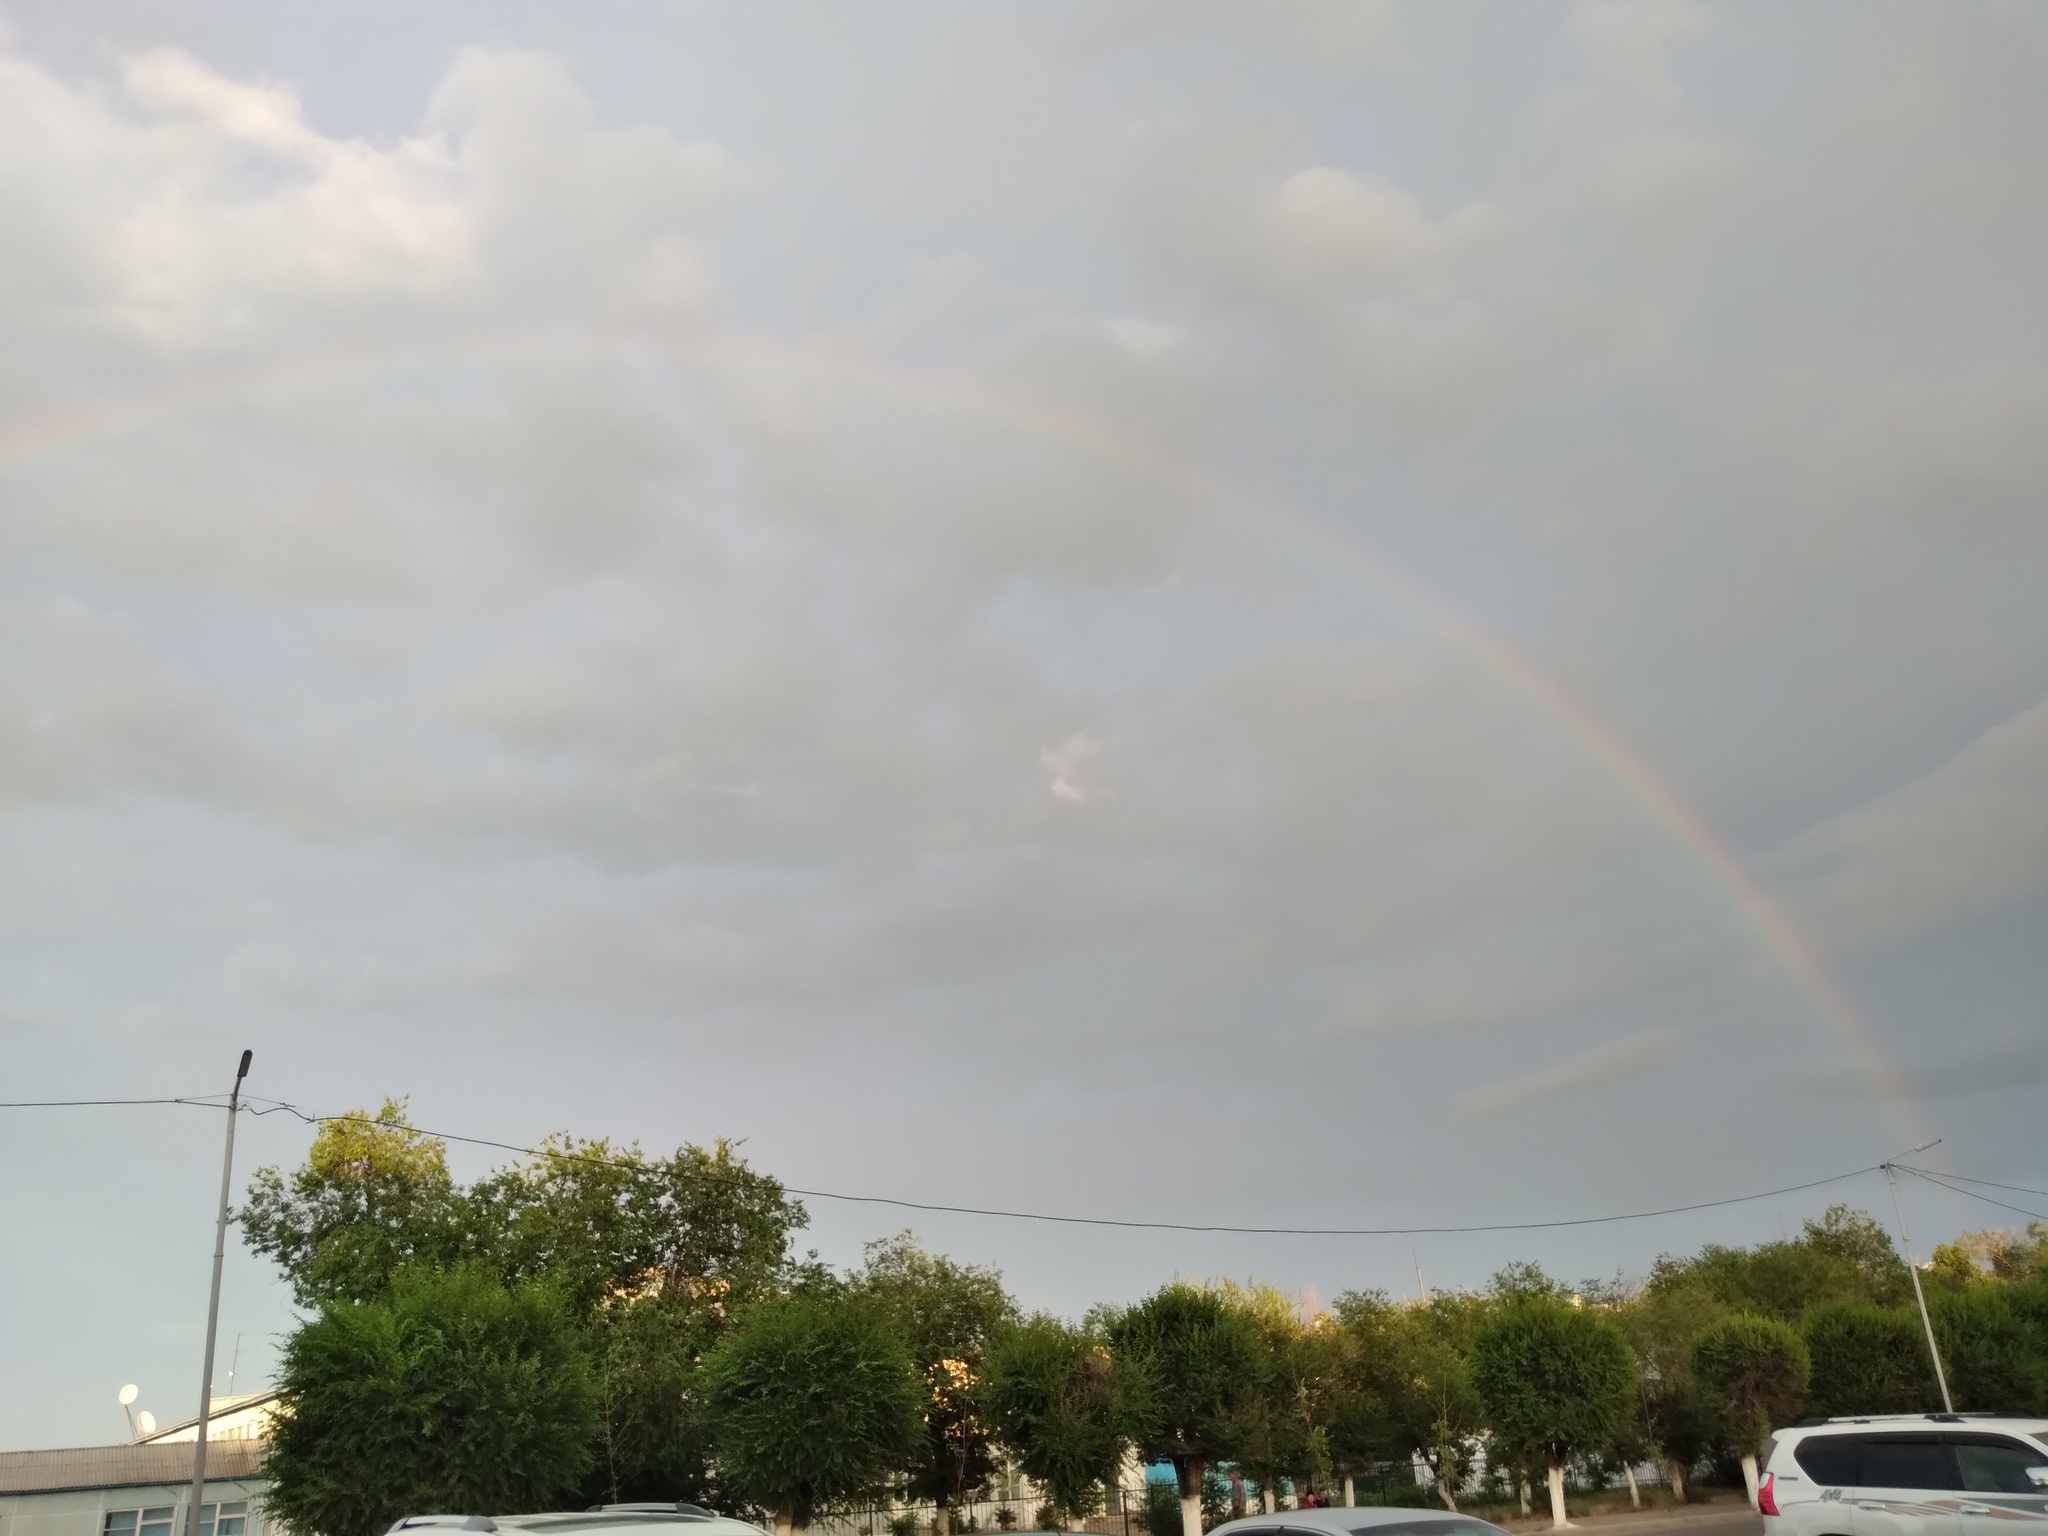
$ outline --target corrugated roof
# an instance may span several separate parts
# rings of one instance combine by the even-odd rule
[[[272,1402],[280,1396],[280,1388],[272,1387],[257,1392],[217,1399],[212,1402],[209,1415],[210,1422]],[[161,1426],[150,1434],[141,1438],[139,1443],[150,1443],[163,1440],[169,1436],[195,1428],[199,1419],[196,1414],[175,1423]]]
[[[62,1491],[188,1483],[193,1471],[194,1443],[137,1444],[7,1452],[0,1452],[0,1494]],[[207,1481],[240,1479],[259,1475],[265,1442],[239,1440],[208,1443]]]

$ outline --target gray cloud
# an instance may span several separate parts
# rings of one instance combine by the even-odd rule
[[[1685,1031],[1675,1026],[1666,1026],[1638,1033],[1589,1050],[1523,1076],[1474,1087],[1459,1094],[1455,1105],[1459,1119],[1474,1120],[1507,1115],[1521,1109],[1559,1098],[1620,1084],[1656,1072],[1676,1058],[1684,1044]]]
[[[269,1092],[343,1104],[404,1090],[451,1128],[518,1139],[558,1125],[658,1142],[731,1133],[785,1177],[969,1203],[1383,1221],[1606,1211],[1786,1183],[1897,1138],[1841,1071],[1844,1047],[1700,842],[1767,879],[1919,1093],[2033,1068],[2002,1031],[2041,993],[2043,582],[2040,19],[1860,6],[1852,19],[1636,4],[1534,7],[1479,35],[1442,7],[1136,6],[1050,21],[1028,7],[861,17],[761,9],[652,14],[597,34],[522,4],[381,17],[374,60],[338,33],[282,33],[235,10],[94,21],[31,0],[0,63],[0,885],[0,980],[14,1014],[9,1079],[67,1090],[79,1071],[185,1092],[194,1060],[254,1042]],[[1007,1268],[1029,1302],[1074,1310],[1184,1269],[1340,1289],[1399,1282],[1410,1253],[1056,1247],[983,1225],[930,1235]],[[65,1153],[50,1241],[184,1253],[166,1193],[126,1208],[98,1135]],[[1973,1172],[2031,1152],[2030,1126],[1983,1115],[1941,1129]],[[38,1411],[130,1361],[0,1361]],[[1607,1228],[1541,1257],[1572,1274],[1647,1261],[1652,1238]],[[1539,1250],[1473,1245],[1422,1256],[1450,1284]],[[1490,630],[1547,688],[1417,601],[1389,566]],[[1741,1210],[1655,1243],[1755,1236]],[[23,1274],[0,1283],[0,1311],[48,1305]],[[1804,1094],[1798,1116],[1752,1091],[1760,1071]],[[1516,1114],[1572,1094],[1598,1114]]]

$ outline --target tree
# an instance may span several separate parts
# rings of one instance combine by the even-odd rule
[[[1771,1425],[1794,1422],[1800,1413],[1810,1376],[1810,1358],[1804,1342],[1789,1326],[1773,1318],[1738,1312],[1721,1318],[1700,1334],[1692,1348],[1692,1367],[1695,1375],[1725,1417],[1731,1447],[1740,1457],[1750,1502],[1755,1507],[1758,1487],[1757,1458]]]
[[[1596,1314],[1548,1294],[1521,1294],[1505,1302],[1478,1332],[1472,1348],[1473,1378],[1496,1438],[1511,1451],[1542,1457],[1547,1465],[1553,1525],[1566,1525],[1563,1466],[1571,1455],[1605,1452],[1634,1392],[1633,1364],[1625,1340],[1613,1325]]]
[[[1098,1507],[1101,1487],[1116,1474],[1127,1443],[1116,1366],[1104,1336],[1095,1328],[1073,1327],[1041,1313],[1004,1331],[986,1362],[987,1403],[995,1433],[1025,1473],[1045,1489],[1055,1520],[1074,1526]]]
[[[994,1469],[990,1418],[982,1402],[983,1371],[995,1337],[1018,1315],[995,1270],[959,1264],[922,1250],[912,1232],[867,1244],[863,1267],[850,1278],[849,1294],[875,1310],[904,1338],[926,1383],[925,1432],[907,1471],[910,1494],[934,1502],[936,1536],[947,1536],[950,1507],[983,1489]]]
[[[1885,1230],[1870,1216],[1839,1205],[1830,1207],[1819,1219],[1805,1222],[1800,1238],[1740,1249],[1709,1245],[1690,1261],[1661,1257],[1652,1271],[1649,1290],[1667,1292],[1682,1288],[1699,1288],[1725,1309],[1750,1312],[1796,1325],[1809,1309],[1828,1302],[1897,1305],[1910,1295],[1910,1279]]]
[[[1272,1286],[1241,1286],[1225,1281],[1220,1289],[1228,1304],[1240,1312],[1260,1344],[1262,1361],[1239,1418],[1238,1444],[1233,1460],[1258,1481],[1265,1513],[1275,1512],[1281,1478],[1306,1470],[1311,1458],[1311,1424],[1308,1413],[1308,1350],[1306,1333],[1289,1298]]]
[[[2033,1414],[2048,1410],[2048,1337],[2041,1332],[2039,1315],[2028,1304],[2036,1285],[1988,1285],[1929,1299],[1931,1315],[1957,1410]]]
[[[1694,1339],[1725,1311],[1720,1302],[1701,1287],[1662,1288],[1652,1286],[1618,1304],[1610,1315],[1627,1339],[1635,1357],[1639,1403],[1649,1439],[1664,1462],[1673,1490],[1683,1500],[1688,1471],[1710,1449],[1713,1427],[1711,1406],[1702,1399],[1690,1367]]]
[[[701,1359],[730,1328],[717,1303],[695,1305],[664,1295],[600,1308],[591,1325],[592,1352],[602,1415],[597,1457],[583,1488],[582,1504],[635,1501],[715,1502],[717,1496],[710,1466],[710,1446],[698,1376]]]
[[[1800,1328],[1810,1356],[1811,1372],[1805,1408],[1824,1417],[1924,1411],[1939,1405],[1938,1391],[1929,1364],[1923,1329],[1917,1316],[1907,1309],[1838,1303],[1815,1308]]]
[[[403,1100],[386,1099],[375,1116],[355,1110],[320,1125],[304,1166],[288,1178],[276,1167],[259,1168],[252,1177],[246,1201],[237,1218],[249,1247],[279,1264],[300,1306],[312,1309],[331,1302],[366,1300],[384,1293],[397,1270],[411,1263],[453,1264],[474,1247],[466,1206],[446,1167],[444,1144],[409,1127]]]
[[[536,1158],[481,1178],[467,1194],[478,1245],[509,1278],[553,1275],[586,1311],[614,1298],[635,1299],[659,1294],[674,1300],[743,1304],[776,1291],[786,1278],[790,1235],[807,1224],[807,1213],[774,1178],[751,1169],[725,1140],[707,1149],[686,1145],[667,1158],[649,1159],[637,1145],[615,1150],[608,1141],[550,1137]]]
[[[702,1384],[710,1437],[721,1486],[739,1500],[773,1511],[778,1536],[807,1524],[817,1511],[876,1488],[912,1457],[920,1435],[924,1390],[905,1343],[872,1309],[847,1297],[799,1295],[760,1307],[704,1360]]]
[[[380,1297],[361,1302],[333,1301],[288,1340],[284,1353],[279,1417],[265,1462],[270,1513],[297,1536],[375,1536],[405,1513],[442,1510],[515,1513],[546,1508],[575,1488],[589,1466],[598,1425],[596,1396],[578,1332],[557,1288],[542,1282],[507,1288],[485,1270],[401,1268]]]
[[[1424,1303],[1387,1309],[1380,1343],[1385,1352],[1381,1374],[1390,1441],[1404,1453],[1413,1449],[1432,1471],[1438,1496],[1448,1510],[1456,1511],[1456,1494],[1484,1420],[1484,1409],[1472,1381],[1469,1356],[1470,1344],[1490,1308],[1485,1298],[1458,1292],[1437,1292]],[[1363,1312],[1355,1295],[1339,1298],[1339,1316],[1355,1327]]]
[[[1116,1316],[1109,1327],[1112,1349],[1124,1379],[1134,1433],[1141,1454],[1152,1460],[1170,1460],[1176,1470],[1184,1536],[1201,1536],[1202,1472],[1215,1461],[1234,1457],[1241,1445],[1244,1417],[1259,1388],[1264,1355],[1258,1335],[1244,1313],[1216,1291],[1176,1281]]]
[[[1321,1436],[1334,1474],[1342,1480],[1344,1502],[1347,1508],[1356,1503],[1355,1474],[1373,1463],[1405,1453],[1410,1447],[1395,1444],[1392,1419],[1387,1407],[1393,1351],[1390,1338],[1392,1307],[1383,1293],[1348,1293],[1339,1299],[1331,1318],[1309,1336],[1313,1356],[1308,1374],[1308,1417]]]

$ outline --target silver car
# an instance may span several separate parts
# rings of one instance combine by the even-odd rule
[[[1417,1507],[1322,1507],[1248,1515],[1215,1527],[1207,1536],[1507,1536],[1500,1528],[1471,1516]]]

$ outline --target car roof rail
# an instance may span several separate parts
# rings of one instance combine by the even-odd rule
[[[674,1513],[690,1519],[714,1520],[718,1517],[714,1512],[700,1505],[677,1501],[645,1501],[603,1504],[589,1507],[586,1513]]]
[[[453,1529],[474,1532],[496,1532],[499,1528],[489,1517],[480,1515],[442,1514],[423,1514],[399,1517],[388,1529],[387,1535],[410,1529],[434,1528]]]

